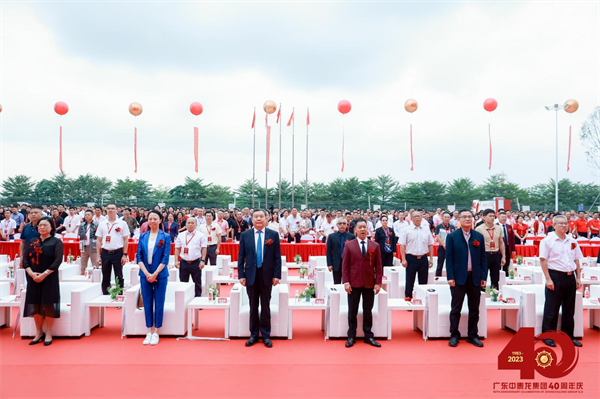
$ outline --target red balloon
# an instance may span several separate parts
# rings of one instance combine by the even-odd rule
[[[60,115],[65,115],[68,111],[69,109],[67,104],[63,102],[59,101],[60,102],[55,103],[54,108],[55,112]]]
[[[347,100],[341,100],[338,104],[338,111],[343,114],[346,114],[350,112],[351,108],[351,103]]]
[[[193,102],[190,106],[190,111],[193,115],[197,116],[203,113],[203,107],[201,103],[197,102]]]
[[[484,101],[484,109],[489,112],[490,112],[494,111],[497,107],[497,101],[493,98],[489,98]]]

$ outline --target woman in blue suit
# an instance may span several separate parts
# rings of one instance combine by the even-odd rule
[[[174,217],[172,213],[169,213],[167,217],[167,221],[164,222],[162,230],[169,234],[172,242],[174,242],[175,238],[178,236],[179,232],[179,225],[178,223],[174,221]]]
[[[148,333],[143,343],[145,345],[156,345],[159,341],[158,331],[162,326],[166,291],[169,273],[167,267],[169,260],[171,245],[170,235],[159,229],[162,221],[162,215],[156,210],[149,211],[148,220],[149,230],[141,235],[139,242],[137,253],[137,261],[140,267],[140,272],[139,272],[142,296],[144,304],[145,317]]]

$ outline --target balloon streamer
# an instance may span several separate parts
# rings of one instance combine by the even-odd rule
[[[134,173],[137,173],[137,129],[138,128],[134,127],[134,164],[135,166]]]
[[[343,125],[343,129],[342,146],[342,166],[341,171],[343,174],[345,165],[344,160],[344,155],[345,137],[345,128]]]
[[[198,173],[198,127],[194,127],[194,150],[195,168],[195,172]]]
[[[491,170],[492,164],[492,151],[491,132],[491,124],[488,124],[488,128],[489,144],[489,169],[487,170]]]
[[[271,127],[267,125],[267,144],[266,163],[266,172],[269,172],[270,166],[270,152],[271,132]]]
[[[59,145],[59,166],[61,173],[64,173],[63,169],[62,152],[62,126],[60,126]]]
[[[413,150],[413,143],[412,128],[412,124],[410,124],[410,146],[411,162],[411,166],[410,170],[413,171],[414,171],[414,167]]]
[[[570,165],[571,149],[571,126],[569,126],[569,134],[568,151],[567,169],[567,173],[570,169]]]

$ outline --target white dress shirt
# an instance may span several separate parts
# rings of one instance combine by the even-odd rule
[[[399,238],[401,234],[401,233],[405,228],[409,226],[409,224],[405,221],[404,220],[402,221],[398,220],[393,223],[393,229],[396,236],[397,237]]]
[[[12,229],[16,229],[16,221],[12,219],[4,219],[0,224],[0,228],[5,236],[8,236],[11,230]]]
[[[154,248],[156,244],[156,240],[158,236],[158,231],[155,235],[151,232],[149,232],[148,247],[148,264],[150,265],[152,264],[152,260]]]
[[[254,232],[255,248],[257,254],[258,252],[258,242],[259,238],[258,231],[260,231],[255,228],[253,228]],[[264,229],[260,230],[262,232],[261,236],[262,248],[263,259],[264,259],[264,255],[265,235],[265,229],[263,228]]]
[[[122,248],[124,244],[124,241],[128,239],[130,235],[129,229],[126,223],[123,220],[117,219],[112,223],[107,220],[100,223],[96,232],[96,236],[99,238],[103,238],[102,243],[102,249],[111,250],[116,250]]]
[[[425,221],[418,227],[413,224],[403,229],[400,235],[399,243],[406,246],[406,253],[416,256],[421,256],[429,253],[429,250],[428,246],[434,244],[433,238],[429,228],[429,224]]]
[[[105,216],[101,215],[98,217],[95,215],[93,217],[93,222],[94,222],[99,225],[100,223],[101,222],[107,220],[107,218]]]
[[[335,232],[338,231],[337,226],[334,220],[332,219],[331,223],[326,220],[321,224],[320,231],[322,231],[325,237],[326,237]]]
[[[175,240],[175,248],[181,248],[180,254],[181,258],[189,262],[191,262],[201,258],[202,252],[202,248],[207,248],[207,239],[205,235],[201,233],[196,230],[191,233],[186,229],[186,231],[179,233]]]
[[[302,223],[303,223],[302,219],[299,214],[294,218],[293,215],[290,214],[287,219],[286,222],[288,228],[291,233],[294,234],[299,231],[301,224]]]
[[[207,242],[209,246],[216,245],[221,239],[221,229],[217,222],[213,221],[210,227],[210,232],[207,224],[200,225],[197,230],[206,236]]]
[[[71,233],[77,233],[78,229],[79,229],[80,219],[78,215],[70,216],[70,215],[65,218],[63,225],[66,229],[66,232]]]
[[[539,259],[547,259],[548,267],[549,269],[563,272],[571,272],[576,270],[575,260],[579,260],[583,258],[580,246],[577,242],[570,234],[566,234],[565,240],[560,239],[555,232],[552,232],[540,242],[539,253]]]

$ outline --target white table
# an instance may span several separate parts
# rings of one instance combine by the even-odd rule
[[[293,335],[292,333],[293,329],[293,310],[322,310],[321,325],[321,330],[325,329],[324,328],[325,318],[325,311],[327,308],[326,301],[328,299],[324,298],[325,303],[321,304],[315,304],[315,298],[311,298],[311,300],[307,301],[304,299],[298,299],[297,303],[295,298],[290,298],[288,304],[288,339],[292,339]]]
[[[486,310],[495,309],[499,309],[501,316],[501,329],[505,329],[506,325],[506,311],[518,312],[519,308],[519,303],[509,303],[497,301],[492,301],[491,298],[486,298]]]
[[[590,328],[594,328],[595,316],[596,310],[600,310],[600,303],[598,299],[591,298],[589,299],[584,298],[583,301],[583,309],[587,309],[588,311],[588,327]]]
[[[225,341],[229,340],[229,324],[230,298],[220,298],[228,300],[224,303],[218,303],[218,298],[214,301],[210,301],[208,297],[195,297],[188,305],[187,309],[188,311],[188,317],[187,336],[183,337],[178,337],[177,340],[183,339],[188,340],[212,340]],[[199,325],[199,309],[221,309],[225,310],[225,338],[218,338],[196,337],[192,335],[192,319],[194,311],[196,312],[195,319],[195,329],[198,329]]]
[[[401,310],[413,310],[413,329],[414,331],[418,330],[417,323],[419,315],[424,318],[424,311],[426,307],[424,303],[420,304],[415,304],[408,302],[401,298],[392,298],[388,300],[388,340],[391,340],[392,336],[392,311]]]
[[[213,283],[216,284],[235,284],[239,282],[239,279],[234,277],[235,278],[232,278],[228,276],[222,275],[218,275],[217,277],[213,279]]]
[[[315,280],[314,279],[306,278],[301,278],[298,276],[288,276],[287,280],[287,284],[314,284],[315,282]]]
[[[21,300],[15,301],[17,295],[11,295],[0,298],[0,311],[6,312],[6,316],[7,322],[6,327],[10,327],[13,325],[11,321],[12,320],[13,310],[11,310],[15,307],[20,307]],[[13,338],[14,338],[20,316],[20,312],[17,312],[14,325],[15,325],[13,333]]]
[[[529,285],[534,284],[532,280],[530,278],[529,280],[525,280],[520,278],[516,279],[514,278],[512,279],[508,277],[505,280],[505,285]]]
[[[85,306],[87,318],[87,327],[86,331],[85,336],[90,336],[91,333],[90,328],[91,308],[99,308],[100,312],[100,316],[99,327],[105,327],[105,316],[106,308],[121,308],[122,315],[121,338],[122,340],[124,335],[125,318],[126,314],[125,309],[125,301],[117,302],[117,299],[112,299],[110,295],[103,295],[95,298],[85,303]]]

